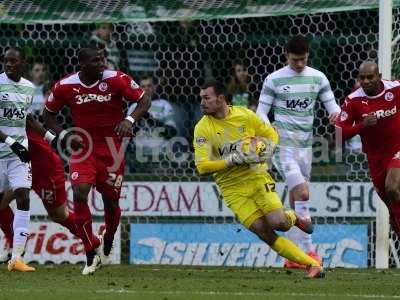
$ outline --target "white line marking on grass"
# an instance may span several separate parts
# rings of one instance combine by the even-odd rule
[[[355,294],[334,294],[312,293],[292,293],[264,292],[266,293],[258,292],[232,292],[210,291],[184,291],[180,290],[170,291],[139,290],[114,289],[110,289],[106,290],[99,290],[95,292],[98,293],[121,294],[143,294],[166,295],[193,295],[210,296],[214,295],[221,296],[283,296],[306,297],[310,298],[317,297],[329,297],[337,299],[348,298],[371,299],[400,299],[400,295],[395,295]]]

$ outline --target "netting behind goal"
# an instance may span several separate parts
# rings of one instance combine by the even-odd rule
[[[307,35],[311,42],[310,65],[324,72],[330,81],[336,97],[340,103],[354,87],[359,64],[366,59],[377,60],[378,38],[378,11],[374,9],[352,11],[282,16],[213,19],[209,20],[159,22],[115,23],[111,25],[111,46],[109,50],[109,65],[130,74],[138,80],[149,73],[154,74],[157,82],[156,97],[167,99],[173,106],[177,135],[170,142],[172,157],[163,154],[149,160],[138,156],[140,145],[131,144],[127,151],[126,180],[138,182],[194,182],[208,181],[212,178],[200,178],[195,171],[191,144],[194,125],[201,115],[199,108],[199,88],[204,81],[211,78],[219,79],[228,84],[236,63],[241,63],[248,73],[246,84],[234,91],[232,101],[238,96],[244,104],[252,107],[256,106],[264,77],[285,65],[283,46],[289,36],[297,34]],[[90,24],[73,24],[69,20],[69,24],[0,24],[0,50],[4,52],[6,47],[18,45],[25,49],[30,66],[37,61],[44,62],[48,72],[46,86],[77,69],[77,49],[94,39],[92,33],[102,25]],[[312,174],[312,182],[369,182],[369,177],[365,155],[360,152],[360,143],[356,139],[344,145],[342,159],[335,155],[334,127],[328,124],[326,111],[317,103],[314,133],[316,137],[314,147],[320,150],[315,152]],[[173,215],[141,214],[123,217],[121,251],[123,263],[129,261],[130,223],[236,223],[235,219],[228,215],[179,215],[178,209]],[[333,213],[329,216],[318,215],[314,220],[319,224],[367,224],[369,236],[369,265],[374,265],[374,215],[351,216],[351,214],[337,215]],[[72,123],[66,109],[58,116],[66,127]],[[398,76],[399,52],[397,44],[394,55],[394,75]],[[400,30],[398,15],[400,11],[396,10],[395,33]],[[392,264],[397,263],[397,253],[392,259]],[[279,175],[273,170],[275,177],[280,180]]]

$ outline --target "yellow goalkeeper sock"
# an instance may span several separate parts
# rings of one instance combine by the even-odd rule
[[[284,213],[285,213],[286,216],[288,221],[289,221],[290,227],[294,226],[294,225],[296,222],[297,217],[296,216],[295,211],[291,209],[285,209]]]
[[[281,256],[286,258],[291,261],[302,265],[309,266],[320,266],[319,262],[309,256],[297,246],[293,242],[286,238],[279,235],[271,248],[277,252]]]

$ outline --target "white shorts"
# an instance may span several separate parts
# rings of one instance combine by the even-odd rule
[[[0,191],[1,193],[11,188],[13,191],[18,188],[26,188],[30,189],[32,185],[32,178],[31,167],[29,163],[24,163],[18,158],[12,159],[0,160]]]
[[[300,148],[284,147],[278,146],[276,150],[272,159],[273,164],[284,179],[289,191],[293,189],[296,186],[302,183],[308,182],[310,178],[312,162],[312,148]]]

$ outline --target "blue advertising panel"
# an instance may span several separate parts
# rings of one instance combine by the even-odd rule
[[[276,267],[282,266],[283,260],[273,250],[240,224],[131,224],[130,231],[130,264],[160,264],[183,265],[213,266]],[[367,267],[368,251],[368,225],[356,225],[322,224],[315,227],[313,238],[319,254],[323,259],[325,267],[349,267],[354,268]]]

